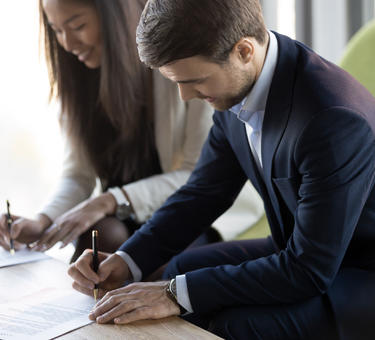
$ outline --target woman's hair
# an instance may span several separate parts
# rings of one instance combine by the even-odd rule
[[[95,6],[100,18],[102,41],[102,57],[100,69],[89,69],[73,55],[65,51],[58,43],[54,32],[49,24],[40,0],[41,37],[43,39],[51,89],[49,99],[56,98],[62,103],[61,121],[69,136],[83,147],[98,176],[111,186],[130,182],[152,175],[157,171],[158,160],[156,152],[153,124],[154,124],[151,71],[142,65],[138,57],[135,38],[137,24],[146,0],[71,0]]]
[[[137,30],[137,41],[139,54],[142,61],[147,65],[155,68],[160,67],[177,60],[192,57],[198,55],[206,57],[217,63],[225,63],[235,44],[243,37],[254,37],[261,46],[266,42],[267,33],[259,0],[149,0],[142,14]]]

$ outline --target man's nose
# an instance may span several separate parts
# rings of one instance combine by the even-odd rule
[[[178,84],[180,95],[180,96],[183,101],[187,101],[197,97],[198,93],[199,92],[195,90],[193,85],[191,84]]]

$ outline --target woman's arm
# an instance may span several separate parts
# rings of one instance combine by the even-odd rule
[[[46,205],[42,210],[41,213],[49,217],[52,221],[84,200],[90,197],[95,187],[96,180],[96,176],[85,155],[81,148],[66,137],[65,142],[65,155],[63,163],[63,171],[56,190]]]

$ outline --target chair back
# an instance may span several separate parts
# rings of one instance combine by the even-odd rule
[[[347,46],[339,65],[348,72],[370,91],[375,97],[375,20],[373,20],[364,26],[352,37]]]

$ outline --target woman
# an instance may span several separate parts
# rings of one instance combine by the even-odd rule
[[[59,187],[49,204],[33,220],[13,215],[12,235],[17,241],[34,245],[36,250],[47,250],[60,240],[63,246],[78,238],[73,261],[85,248],[90,247],[89,229],[94,226],[100,230],[100,250],[112,252],[176,190],[186,181],[194,166],[211,124],[211,109],[199,101],[184,103],[179,98],[178,89],[158,73],[145,68],[138,59],[135,38],[135,31],[145,0],[40,0],[41,32],[44,36],[46,57],[51,87],[51,98],[57,98],[61,104],[61,125],[67,141],[67,154]],[[8,247],[5,216],[2,215],[0,245]],[[92,198],[97,178],[103,191]],[[218,234],[213,233],[215,241]]]

